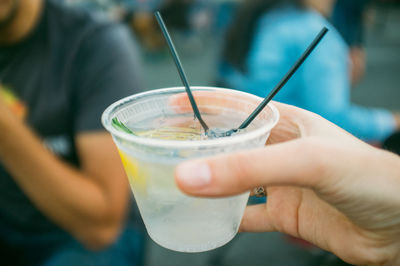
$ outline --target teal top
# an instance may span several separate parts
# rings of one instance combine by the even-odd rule
[[[324,26],[330,29],[326,36],[293,77],[277,95],[274,100],[297,106],[319,114],[358,137],[370,141],[381,141],[393,132],[395,128],[394,116],[386,110],[362,107],[351,103],[350,98],[350,90],[348,48],[341,36],[325,18],[313,10],[292,8],[281,8],[269,12],[260,18],[247,56],[245,68],[247,73],[241,72],[224,61],[220,66],[220,78],[229,87],[265,97],[286,73]]]

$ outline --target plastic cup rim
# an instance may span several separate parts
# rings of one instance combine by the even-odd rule
[[[145,146],[149,146],[159,148],[168,148],[179,149],[190,148],[225,146],[233,145],[237,143],[245,142],[256,138],[272,130],[278,122],[280,117],[278,109],[271,103],[267,105],[272,111],[274,117],[273,121],[254,130],[229,137],[203,140],[167,140],[147,138],[133,135],[115,129],[111,124],[111,115],[115,109],[125,103],[131,102],[135,99],[143,97],[151,94],[158,93],[176,91],[184,92],[184,87],[169,87],[167,88],[155,89],[125,97],[115,102],[105,109],[101,117],[101,121],[106,130],[114,137],[115,136],[127,141]],[[262,98],[255,95],[240,91],[231,89],[207,86],[191,86],[192,90],[208,91],[219,90],[225,90],[234,93],[244,95],[247,97],[255,99],[262,100]]]

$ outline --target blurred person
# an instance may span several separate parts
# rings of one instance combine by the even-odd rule
[[[224,48],[220,70],[220,78],[224,86],[244,91],[265,97],[284,75],[310,43],[323,26],[329,27],[330,31],[304,64],[276,97],[277,100],[309,110],[319,114],[360,138],[373,142],[381,142],[400,127],[400,115],[382,109],[366,108],[352,104],[350,100],[350,82],[348,56],[348,47],[340,35],[326,19],[331,13],[335,0],[288,0],[284,1],[266,0],[250,0],[244,2],[228,32]]]
[[[179,188],[185,193],[198,197],[220,197],[236,195],[260,186],[264,188],[268,199],[266,203],[246,207],[240,228],[241,232],[262,232],[277,231],[306,240],[328,251],[332,252],[347,262],[356,265],[400,265],[400,188],[400,156],[369,145],[315,114],[289,105],[275,103],[282,117],[276,127],[272,130],[267,147],[181,163],[175,170],[175,180]]]
[[[130,220],[126,220],[131,213],[127,180],[111,136],[103,130],[100,119],[103,110],[115,100],[139,91],[137,56],[129,32],[124,27],[93,17],[86,12],[65,7],[59,1],[27,0],[0,0],[0,182],[0,256],[2,265],[139,265],[143,251],[143,232]]]
[[[366,63],[366,55],[364,45],[365,38],[364,34],[364,18],[367,6],[371,2],[368,0],[337,0],[332,15],[332,23],[341,35],[349,47],[349,56],[351,64],[350,71],[350,80],[352,85],[356,84],[361,80],[365,73]]]
[[[154,53],[166,51],[166,43],[153,13],[158,10],[161,14],[165,23],[170,30],[175,30],[174,35],[175,42],[180,44],[190,53],[200,48],[204,33],[209,29],[211,17],[210,12],[211,6],[208,1],[200,0],[160,0],[156,1],[149,1],[139,2],[132,6],[124,20],[130,25],[132,29],[138,36],[140,41],[146,52]]]
[[[136,12],[138,11],[133,11],[128,13],[128,15],[125,20],[132,30],[137,35],[140,42],[145,51],[154,52],[162,51],[165,47],[165,43],[162,35],[159,30],[158,25],[156,21],[152,12],[142,11]]]
[[[225,31],[228,26],[229,26],[231,22],[235,11],[239,5],[241,1],[242,0],[217,0],[219,1],[214,1],[215,9],[215,22],[214,28],[215,26],[216,30]]]
[[[191,8],[195,1],[193,0],[167,0],[163,2],[160,8],[160,12],[163,16],[165,22],[168,26],[173,28],[183,30],[187,30],[190,26],[189,19],[189,12]]]
[[[387,150],[391,151],[400,155],[400,130],[392,135],[384,141],[382,147]]]
[[[365,74],[366,64],[366,54],[364,46],[365,38],[365,27],[364,22],[368,6],[372,2],[369,0],[337,0],[332,17],[332,21],[349,47],[349,55],[351,64],[350,71],[351,82],[354,86],[362,79]],[[396,132],[383,141],[382,146],[383,148],[400,154],[400,132]]]
[[[157,10],[159,10],[165,1],[166,0],[145,0],[147,1],[139,0],[132,1],[124,0],[120,0],[122,6],[124,6],[127,11],[127,13],[124,20],[131,28],[136,34],[141,44],[145,51],[153,53],[162,51],[165,47],[164,39],[159,29],[159,27],[153,13]]]
[[[176,45],[179,44],[181,53],[188,55],[193,55],[198,53],[205,48],[205,40],[210,33],[213,19],[214,5],[211,0],[170,0],[165,2],[160,8],[160,12],[162,15],[168,28],[172,30]]]
[[[201,28],[206,28],[210,22],[211,18],[210,11],[213,5],[212,1],[206,0],[168,0],[163,3],[160,8],[160,11],[163,15],[165,22],[173,28],[180,30],[187,31],[201,31]]]

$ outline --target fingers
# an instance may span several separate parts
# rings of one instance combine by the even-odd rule
[[[242,99],[238,98],[238,94],[228,91],[194,91],[193,94],[200,111],[204,113],[216,114],[221,113],[223,109],[228,109],[240,111],[249,114],[259,105],[262,99],[256,96],[244,94]],[[285,140],[292,139],[302,134],[301,130],[305,129],[298,126],[304,124],[309,125],[311,121],[315,121],[317,116],[312,113],[293,106],[276,102],[273,102],[279,111],[281,119],[275,129],[276,136],[283,133],[284,136],[279,139]],[[169,104],[174,111],[178,113],[192,112],[192,108],[188,97],[186,93],[179,93],[181,94],[172,95],[169,99]],[[274,134],[270,137],[274,138]]]
[[[323,146],[319,147],[319,143],[313,140],[301,139],[277,145],[272,145],[260,149],[232,154],[222,155],[216,157],[191,161],[183,163],[176,168],[175,177],[178,187],[186,193],[199,196],[225,196],[237,194],[251,189],[258,186],[283,185],[289,185],[309,187],[314,188],[319,186],[321,182],[326,182],[330,180],[324,177],[325,172],[324,161],[326,153]]]
[[[278,124],[274,127],[268,140],[269,144],[279,143],[301,137],[315,135],[313,132],[320,132],[320,128],[327,126],[328,122],[313,113],[288,105],[276,102],[272,103],[279,109],[280,117]],[[243,99],[238,98],[238,94],[229,91],[195,91],[193,94],[201,113],[216,114],[223,114],[225,111],[228,115],[232,115],[232,109],[238,114],[241,113],[246,117],[260,104],[261,98],[254,96],[243,94]],[[186,93],[181,93],[169,97],[169,104],[174,111],[178,113],[183,113],[192,112],[192,108],[190,102]],[[326,134],[325,131],[320,134]]]
[[[304,193],[313,193],[309,190],[296,188],[297,187],[283,186],[272,186],[268,188],[269,195],[267,200],[267,204],[260,204],[246,207],[240,228],[241,232],[258,232],[279,231],[299,238],[299,217],[303,217],[298,213],[306,211],[306,215],[310,214],[302,203]],[[306,205],[314,207],[308,210],[314,211],[318,205],[317,201],[312,203]]]
[[[267,210],[267,204],[259,204],[257,205],[247,206],[239,229],[240,232],[266,232],[277,231],[273,224],[269,216],[269,212]]]
[[[270,144],[275,144],[299,138],[310,137],[327,137],[336,140],[340,140],[343,144],[345,141],[349,145],[359,145],[361,141],[358,140],[353,136],[344,130],[318,115],[308,111],[292,106],[276,102],[273,102],[274,106],[279,110],[280,115],[280,119],[277,125],[272,130],[267,143]]]
[[[221,109],[228,109],[240,111],[244,112],[249,113],[255,109],[257,105],[261,102],[261,98],[255,96],[249,95],[243,96],[243,99],[238,98],[238,94],[228,91],[194,91],[193,95],[200,111],[200,112],[207,113],[216,114],[221,113]],[[186,93],[181,93],[171,96],[169,99],[169,104],[175,112],[179,113],[192,112],[192,108],[188,97]]]

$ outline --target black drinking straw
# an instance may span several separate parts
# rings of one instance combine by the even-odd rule
[[[328,31],[328,28],[324,27],[305,51],[286,74],[276,86],[270,93],[262,102],[244,122],[240,125],[238,129],[242,129],[246,128],[272,99],[287,82],[293,75],[308,57],[311,53],[316,47]],[[231,134],[238,130],[232,130],[226,134]]]
[[[176,50],[168,31],[164,22],[161,16],[160,12],[156,11],[154,14],[156,18],[164,36],[167,42],[168,46],[173,58],[181,79],[189,98],[195,116],[199,121],[206,133],[208,132],[209,128],[202,118],[194,98],[191,92],[189,84],[183,68]]]

